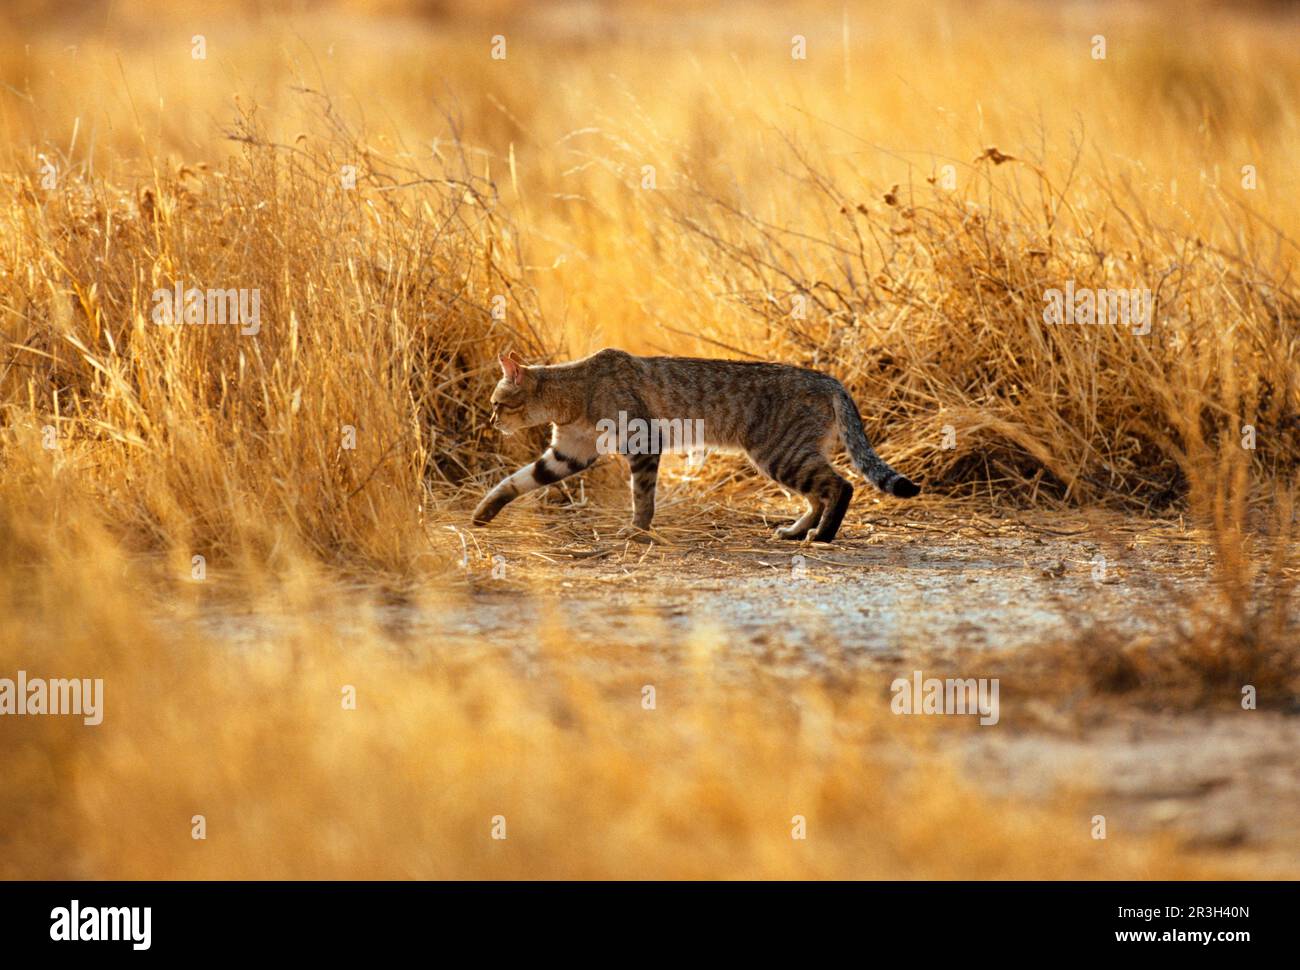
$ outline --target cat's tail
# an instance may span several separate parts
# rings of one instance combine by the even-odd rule
[[[858,409],[852,398],[843,387],[839,385],[835,399],[840,435],[848,451],[853,464],[864,477],[884,493],[903,498],[913,497],[920,492],[919,486],[884,462],[876,453],[867,439]]]

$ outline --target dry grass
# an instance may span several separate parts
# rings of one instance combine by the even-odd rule
[[[900,731],[877,681],[843,682],[835,690],[790,685],[757,669],[717,680],[724,641],[705,630],[673,651],[630,664],[615,640],[599,653],[575,650],[562,628],[542,628],[526,664],[478,651],[467,657],[389,635],[367,599],[306,574],[279,588],[274,605],[297,620],[275,637],[235,646],[199,623],[202,611],[173,600],[165,627],[126,607],[144,583],[111,536],[68,526],[90,520],[71,500],[63,508],[71,521],[40,522],[34,501],[0,515],[1,592],[11,607],[0,619],[0,650],[40,671],[80,671],[105,679],[106,716],[98,729],[60,718],[29,718],[0,734],[9,795],[0,800],[0,878],[1058,878],[1237,875],[1224,864],[1183,860],[1172,840],[1092,839],[1089,803],[1069,792],[1042,808],[1004,803],[972,789],[923,728]],[[192,816],[205,816],[207,840],[191,839]],[[357,710],[342,708],[343,686],[356,687]],[[440,593],[419,604],[432,611],[452,604]],[[646,683],[656,688],[655,710],[641,706]],[[806,820],[807,839],[791,838],[796,815]],[[496,816],[504,816],[507,839],[491,838]],[[38,556],[59,566],[34,570],[25,565]],[[42,643],[39,660],[22,647]]]
[[[341,563],[361,561],[400,571],[429,553],[418,512],[426,486],[456,482],[481,469],[488,430],[481,405],[496,378],[495,353],[502,342],[537,351],[530,296],[507,272],[514,254],[493,247],[510,226],[496,211],[491,191],[456,158],[436,173],[417,171],[367,152],[354,190],[341,190],[338,158],[357,158],[359,147],[325,108],[330,141],[316,148],[270,143],[251,111],[238,117],[229,134],[243,149],[216,170],[204,164],[154,172],[132,197],[91,178],[67,177],[57,191],[42,193],[33,178],[17,180],[5,227],[10,338],[3,388],[12,447],[50,446],[57,464],[101,494],[107,521],[154,550],[186,549],[253,568],[294,552]],[[153,292],[184,287],[257,290],[260,320],[239,326],[158,326]],[[486,295],[498,289],[510,295],[519,321],[513,328],[490,317]]]
[[[250,3],[216,21],[197,4],[148,11],[23,3],[0,22],[0,125],[7,147],[0,197],[0,587],[15,606],[0,619],[1,666],[107,678],[111,714],[93,735],[50,718],[2,733],[14,779],[0,805],[4,876],[1183,876],[1202,872],[1161,845],[1098,846],[1075,804],[1040,810],[978,802],[918,737],[885,741],[869,685],[793,694],[755,672],[744,702],[710,692],[705,631],[694,671],[653,670],[664,695],[689,697],[677,713],[641,711],[637,683],[593,676],[555,629],[540,639],[549,677],[532,680],[501,659],[418,656],[370,617],[371,599],[335,585],[360,575],[374,588],[450,588],[467,494],[524,452],[502,455],[483,418],[496,353],[511,345],[538,359],[618,344],[634,351],[745,354],[825,367],[852,386],[884,455],[942,495],[1026,504],[1185,511],[1215,537],[1222,574],[1211,609],[1191,621],[1177,672],[1124,676],[1292,679],[1293,653],[1271,667],[1288,623],[1293,481],[1300,463],[1300,296],[1296,289],[1297,25],[1284,14],[992,3],[924,9],[754,5],[745,17],[706,5],[557,8],[339,3],[293,18]],[[1042,291],[1071,279],[1080,287],[1148,287],[1159,296],[1153,333],[1042,324]],[[175,282],[260,291],[261,329],[154,325],[150,294]],[[266,649],[232,650],[198,622],[214,588],[302,618]],[[722,504],[749,487],[723,463],[700,487]],[[312,614],[341,600],[358,619],[347,636]],[[911,744],[912,770],[879,762],[880,745]],[[492,814],[512,820],[508,844],[485,837]],[[337,709],[343,683],[361,686],[360,711]],[[208,814],[210,843],[190,841],[188,817]],[[805,845],[788,838],[797,812],[817,835]],[[188,583],[193,555],[208,560],[207,585]],[[508,35],[508,60],[488,58],[491,35]],[[790,59],[790,35],[808,37],[809,60]],[[1271,563],[1255,551],[1261,531],[1282,551]],[[133,608],[140,602],[175,619],[166,629]],[[1108,60],[1088,56],[1095,33],[1108,35]],[[190,58],[192,34],[206,34],[208,60]],[[1258,189],[1240,187],[1244,164],[1256,166]]]

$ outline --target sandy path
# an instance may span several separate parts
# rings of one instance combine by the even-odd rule
[[[380,609],[381,620],[394,638],[417,649],[504,650],[528,664],[540,629],[558,630],[576,646],[616,646],[632,668],[640,657],[671,658],[704,626],[725,644],[719,668],[760,665],[778,677],[835,679],[851,667],[857,677],[878,678],[886,705],[891,681],[919,669],[942,676],[982,677],[981,656],[1047,656],[1051,650],[1086,650],[1096,624],[1127,637],[1155,636],[1180,618],[1184,598],[1205,595],[1213,578],[1209,548],[1175,520],[1141,520],[1119,515],[1022,513],[1003,516],[911,506],[905,511],[863,504],[834,546],[798,545],[766,538],[782,516],[737,512],[691,520],[671,508],[658,522],[660,541],[645,544],[614,537],[623,517],[612,510],[537,505],[514,509],[491,529],[464,531],[467,559],[463,589],[436,609],[395,603]],[[1085,793],[1119,830],[1172,831],[1190,854],[1224,854],[1247,871],[1300,877],[1300,719],[1283,712],[1169,708],[1146,694],[1083,699],[1066,691],[1016,691],[1016,672],[1004,662],[997,668],[1004,683],[999,724],[947,734],[950,753],[976,783],[993,792],[1046,800],[1063,789]],[[213,617],[226,637],[254,641],[272,633],[273,618]]]

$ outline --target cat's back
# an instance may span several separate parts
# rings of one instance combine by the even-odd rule
[[[704,418],[726,438],[736,437],[742,427],[753,424],[756,413],[776,415],[792,408],[811,408],[830,416],[831,402],[841,387],[834,377],[812,370],[782,363],[676,356],[640,356],[610,347],[570,365],[581,369],[592,413],[606,418],[631,400],[651,418]]]
[[[768,387],[792,386],[821,386],[835,381],[829,375],[797,366],[781,363],[727,359],[671,356],[651,356],[638,358],[650,378],[682,385],[694,384],[704,388],[717,389],[721,386],[736,386],[756,390]]]
[[[640,356],[615,348],[606,348],[567,366],[580,366],[592,378],[620,377],[661,383],[713,385],[720,381],[754,386],[782,382],[820,385],[834,382],[834,378],[820,372],[789,364],[759,361],[677,356]]]

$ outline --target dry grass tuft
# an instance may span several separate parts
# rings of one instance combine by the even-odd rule
[[[1176,231],[1121,197],[1122,179],[1098,173],[1091,181],[1075,175],[1079,157],[1062,161],[1068,172],[1058,184],[1040,164],[1025,163],[1019,177],[980,162],[1016,162],[992,148],[961,172],[962,193],[933,184],[866,195],[870,180],[852,173],[838,179],[790,145],[791,182],[804,214],[797,224],[774,224],[695,185],[673,215],[684,234],[707,251],[714,289],[739,301],[764,337],[754,354],[836,371],[868,406],[871,429],[879,441],[909,443],[892,451],[901,467],[922,467],[927,485],[949,494],[996,493],[1023,505],[1056,499],[1164,510],[1187,497],[1200,448],[1240,443],[1246,425],[1260,442],[1251,472],[1292,478],[1300,467],[1300,349],[1290,337],[1300,319],[1300,293],[1289,278],[1296,244],[1241,210],[1236,252],[1205,244],[1193,231]],[[1138,335],[1143,326],[1045,324],[1045,293],[1076,291],[1148,291],[1154,302],[1150,334]]]
[[[541,353],[533,295],[513,277],[512,231],[490,184],[469,173],[463,154],[422,169],[365,148],[323,103],[320,136],[284,144],[271,141],[251,109],[227,133],[241,148],[224,164],[155,168],[148,183],[129,193],[89,175],[71,174],[50,194],[29,178],[9,181],[3,270],[7,356],[0,374],[0,396],[9,449],[44,447],[57,469],[97,495],[106,520],[143,548],[231,561],[253,570],[295,552],[338,564],[362,562],[402,572],[430,553],[421,525],[431,492],[482,473],[495,448],[483,405],[498,375],[495,355],[503,344]],[[240,290],[240,323],[227,297],[199,299],[207,312],[229,312],[228,323],[159,325],[159,292],[179,285],[186,291]],[[499,293],[512,305],[514,325],[492,318],[491,297]]]

